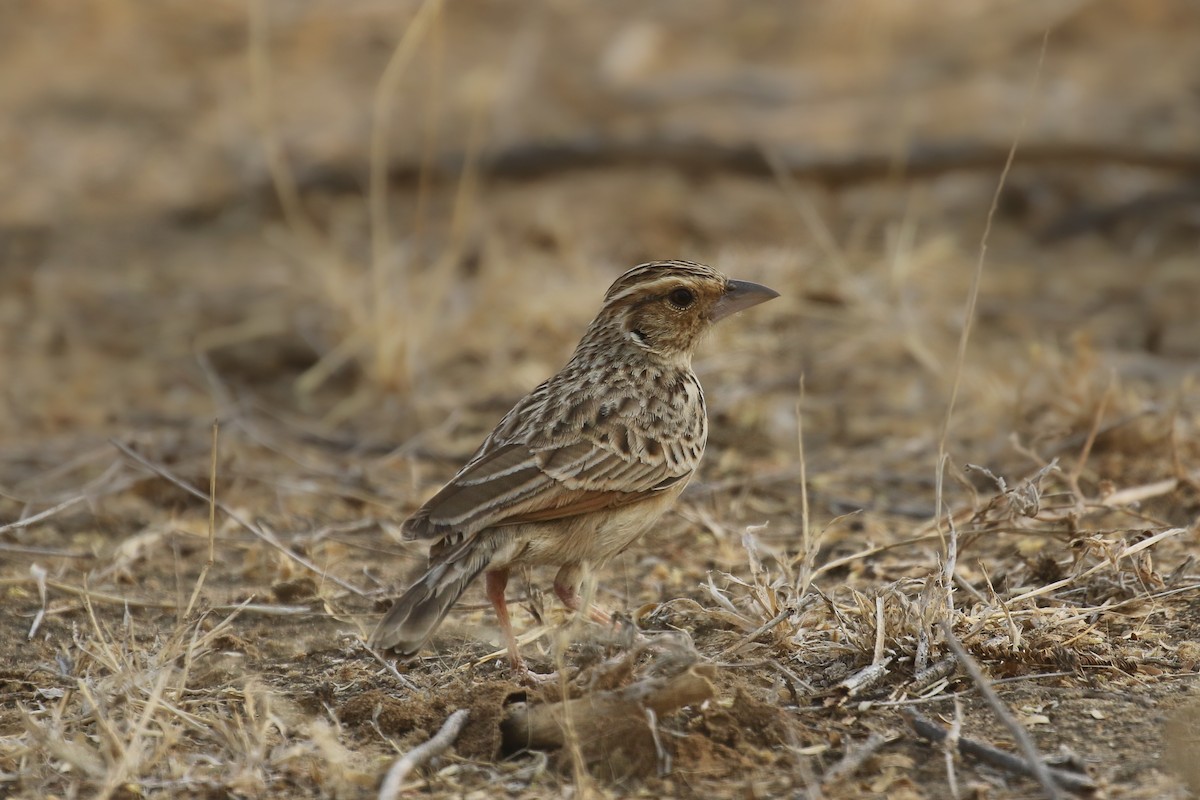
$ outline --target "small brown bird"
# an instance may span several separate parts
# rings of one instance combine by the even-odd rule
[[[428,570],[396,601],[369,638],[369,645],[413,656],[431,636],[472,580],[486,571],[486,595],[494,606],[514,670],[525,672],[508,614],[504,593],[511,568],[529,565],[557,565],[554,590],[566,607],[577,612],[581,604],[578,588],[585,566],[599,566],[626,549],[672,505],[694,472],[706,447],[707,423],[703,393],[691,366],[694,348],[714,322],[779,295],[759,284],[731,280],[709,266],[683,261],[663,261],[639,265],[620,276],[607,291],[604,304],[564,368],[515,405],[454,478],[406,521],[402,529],[405,539],[432,539]],[[607,620],[605,613],[593,608],[592,619]]]

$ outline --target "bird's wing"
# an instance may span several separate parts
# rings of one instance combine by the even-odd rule
[[[552,445],[519,443],[502,444],[472,461],[403,525],[406,538],[441,538],[451,534],[466,537],[487,527],[564,518],[603,509],[614,508],[648,499],[691,475],[699,458],[670,459],[660,446],[654,453],[637,453],[615,448],[607,438]]]

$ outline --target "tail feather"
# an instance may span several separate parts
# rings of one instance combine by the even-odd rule
[[[492,549],[477,544],[473,547],[458,550],[452,560],[441,560],[431,566],[392,606],[369,637],[368,645],[373,648],[385,650],[391,649],[407,657],[414,656],[435,632],[453,606],[470,584],[489,565]]]

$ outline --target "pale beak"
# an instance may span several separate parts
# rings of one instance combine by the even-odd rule
[[[714,305],[710,318],[712,322],[716,322],[728,316],[772,299],[778,297],[779,293],[763,285],[744,281],[731,280],[726,283],[726,290],[724,294]]]

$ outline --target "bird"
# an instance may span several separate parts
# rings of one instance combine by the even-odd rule
[[[579,613],[583,603],[578,589],[586,570],[599,567],[628,548],[672,506],[697,468],[706,446],[708,427],[704,394],[692,367],[693,352],[715,322],[780,295],[764,285],[729,278],[712,267],[690,261],[670,260],[641,264],[618,276],[605,294],[601,308],[563,368],[515,404],[454,477],[401,525],[402,539],[430,541],[428,568],[394,603],[368,638],[368,646],[410,658],[417,655],[467,588],[482,572],[513,671],[528,676],[510,621],[505,594],[511,569],[529,566],[558,566],[553,590],[566,608]],[[598,623],[610,619],[604,610],[589,606],[588,615]]]

